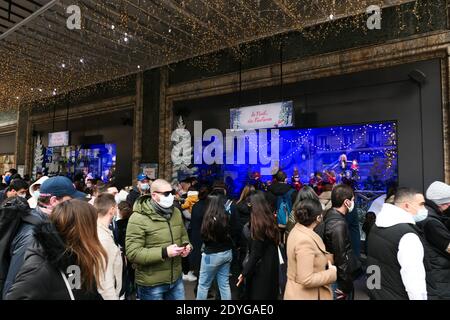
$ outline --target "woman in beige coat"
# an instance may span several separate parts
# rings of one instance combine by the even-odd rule
[[[284,297],[285,300],[332,300],[332,294],[330,285],[336,281],[337,277],[337,269],[332,263],[331,255],[326,252],[324,244],[320,236],[315,233],[313,229],[319,224],[322,218],[322,208],[320,202],[316,200],[303,200],[296,208],[294,213],[297,221],[295,226],[290,233],[287,243],[287,256],[288,260],[287,281]]]

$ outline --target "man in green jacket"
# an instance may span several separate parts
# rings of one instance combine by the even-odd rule
[[[173,206],[174,198],[174,192],[169,182],[160,179],[153,182],[150,195],[143,196],[136,201],[133,210],[133,214],[129,221],[126,234],[126,253],[130,262],[136,265],[136,280],[138,297],[142,300],[185,300],[184,285],[182,279],[181,257],[187,257],[192,249],[187,232],[184,226],[181,212]]]

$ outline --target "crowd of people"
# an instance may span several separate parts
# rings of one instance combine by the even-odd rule
[[[450,185],[437,181],[429,186],[425,195],[412,189],[392,187],[370,207],[362,229],[366,233],[365,250],[361,250],[360,226],[355,208],[357,194],[349,183],[336,184],[331,173],[328,179],[332,183],[299,186],[298,179],[289,180],[283,171],[277,171],[270,186],[263,185],[256,179],[244,187],[238,199],[232,199],[224,182],[205,183],[192,176],[174,184],[161,179],[153,180],[143,174],[138,175],[135,187],[120,190],[115,186],[87,178],[75,181],[61,176],[53,177],[37,176],[33,183],[25,180],[13,170],[3,177],[3,189],[0,193],[0,298],[7,300],[29,299],[34,300],[186,300],[186,282],[193,282],[195,299],[248,300],[355,300],[355,280],[368,277],[366,270],[379,270],[379,277],[366,290],[371,299],[450,299]]]

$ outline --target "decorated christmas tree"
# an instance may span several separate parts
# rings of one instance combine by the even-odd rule
[[[173,132],[172,137],[172,141],[178,142],[181,141],[181,143],[176,143],[173,148],[172,153],[172,182],[174,183],[178,181],[180,175],[183,176],[191,176],[197,173],[198,167],[193,167],[189,168],[192,163],[192,152],[191,139],[185,139],[190,135],[189,131],[185,127],[184,121],[180,115],[177,124],[177,129]]]
[[[42,136],[38,135],[36,141],[34,156],[34,163],[33,165],[32,176],[34,180],[36,177],[37,172],[42,171],[43,162],[44,156],[44,149],[41,141],[41,137]]]

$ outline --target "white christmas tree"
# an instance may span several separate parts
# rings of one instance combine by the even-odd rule
[[[172,134],[172,141],[179,142],[172,148],[172,182],[175,183],[178,181],[178,174],[181,173],[185,175],[193,175],[197,172],[198,168],[195,167],[189,168],[192,162],[192,149],[190,135],[189,131],[185,127],[184,121],[180,115],[177,124],[177,128]]]
[[[36,141],[36,143],[34,155],[34,161],[32,175],[33,179],[35,179],[38,171],[42,170],[43,160],[44,155],[42,142],[41,141],[41,137],[42,136],[38,135]]]

